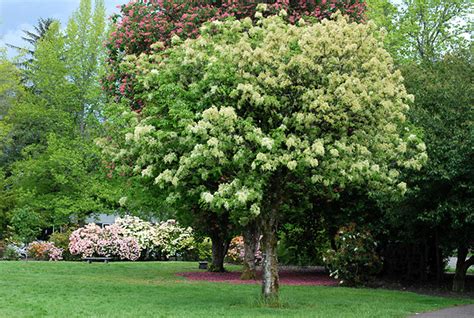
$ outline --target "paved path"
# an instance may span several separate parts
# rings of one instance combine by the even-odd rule
[[[426,313],[422,313],[411,316],[408,318],[474,318],[474,305],[466,305],[464,306],[460,306],[444,309],[438,311]]]

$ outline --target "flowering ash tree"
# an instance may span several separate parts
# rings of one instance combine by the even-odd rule
[[[407,104],[413,97],[407,94],[399,71],[395,71],[390,57],[374,34],[375,25],[350,23],[342,16],[312,24],[301,20],[295,25],[285,22],[285,10],[278,16],[264,17],[259,10],[256,22],[249,19],[210,23],[202,26],[200,38],[183,41],[175,37],[171,48],[146,55],[128,56],[121,66],[124,72],[137,72],[137,87],[146,106],[139,115],[123,106],[113,121],[127,120],[129,132],[123,137],[122,149],[115,149],[115,162],[125,162],[120,169],[141,175],[149,184],[168,194],[168,203],[183,201],[204,206],[217,213],[228,211],[243,227],[254,219],[260,223],[262,233],[263,271],[263,294],[266,300],[277,298],[279,285],[276,250],[279,221],[284,213],[292,213],[292,196],[296,192],[326,200],[337,198],[346,187],[363,187],[373,193],[403,193],[407,187],[399,178],[401,169],[412,168],[419,169],[426,158],[422,141],[413,133],[405,119]]]
[[[267,3],[266,16],[278,13],[281,9],[289,13],[283,18],[290,23],[294,23],[302,17],[308,17],[315,21],[319,21],[330,16],[339,10],[353,21],[363,21],[365,11],[365,2],[361,0],[300,0],[296,1],[282,0],[160,0],[136,0],[120,6],[120,12],[112,17],[113,25],[106,46],[108,52],[107,65],[107,72],[102,81],[103,87],[110,99],[126,102],[135,111],[140,112],[146,104],[142,98],[143,88],[137,85],[137,70],[133,68],[123,69],[120,64],[126,62],[129,55],[149,54],[161,50],[167,50],[172,44],[172,39],[198,38],[200,34],[199,29],[205,22],[225,20],[230,17],[241,19],[248,17],[255,19],[256,8],[259,3],[263,2]],[[194,228],[212,238],[213,248],[212,264],[208,268],[212,271],[224,271],[223,261],[231,238],[236,227],[230,221],[228,213],[216,214],[211,212],[204,218],[203,207],[195,206],[187,209],[187,211],[196,211],[201,217],[192,222]],[[248,255],[254,254],[250,251],[256,247],[248,242],[254,242],[258,231],[258,226],[253,226],[254,231],[244,230],[246,247],[250,248]],[[244,272],[243,277],[253,277],[252,270],[254,261],[251,256],[244,264],[249,264],[247,276]]]
[[[276,14],[282,9],[289,13],[285,18],[289,23],[294,23],[303,17],[310,17],[316,20],[321,20],[330,16],[337,11],[341,11],[355,22],[363,20],[366,7],[364,0],[300,0],[296,1],[282,0],[184,0],[136,0],[120,6],[120,13],[112,16],[113,27],[106,45],[108,56],[107,62],[108,68],[107,76],[103,80],[103,86],[106,92],[117,99],[125,97],[130,99],[131,107],[137,110],[144,106],[141,100],[135,97],[136,91],[134,86],[135,74],[121,71],[119,66],[125,56],[132,54],[149,53],[153,51],[153,44],[160,41],[163,45],[160,49],[167,49],[171,44],[171,39],[175,36],[183,39],[190,38],[195,38],[199,36],[199,29],[203,23],[215,20],[223,20],[230,17],[240,19],[255,16],[257,4],[267,2],[267,14]]]

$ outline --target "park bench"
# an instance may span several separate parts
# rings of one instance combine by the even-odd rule
[[[90,263],[95,262],[102,262],[107,263],[113,259],[110,257],[85,257],[81,260],[85,261],[90,264]]]
[[[199,261],[199,269],[207,269],[208,267],[208,262],[206,261]]]

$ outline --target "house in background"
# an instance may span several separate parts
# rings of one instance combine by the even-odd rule
[[[90,223],[94,223],[103,228],[106,226],[113,224],[115,221],[119,216],[119,215],[99,214],[97,215],[93,215],[86,218],[85,221],[86,224]]]

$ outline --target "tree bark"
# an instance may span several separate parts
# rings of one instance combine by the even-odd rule
[[[258,247],[259,238],[258,227],[255,221],[249,223],[246,228],[243,232],[244,246],[244,256],[243,271],[241,277],[242,280],[256,280],[256,260],[255,255],[257,251]]]
[[[212,261],[210,266],[208,270],[211,272],[225,272],[224,264],[224,260],[227,253],[230,242],[230,240],[226,238],[224,234],[220,233],[211,236],[212,244]]]
[[[263,262],[263,271],[262,294],[265,301],[269,302],[278,301],[279,293],[279,285],[278,264],[276,248],[277,248],[277,209],[273,209],[262,216],[262,232],[263,236],[262,241],[262,245],[264,257]]]
[[[469,251],[467,247],[458,247],[457,256],[456,268],[454,277],[453,282],[453,286],[452,290],[455,292],[464,292],[465,286],[465,280],[467,271],[470,266],[474,265],[474,256],[472,256],[466,260],[467,255]]]

